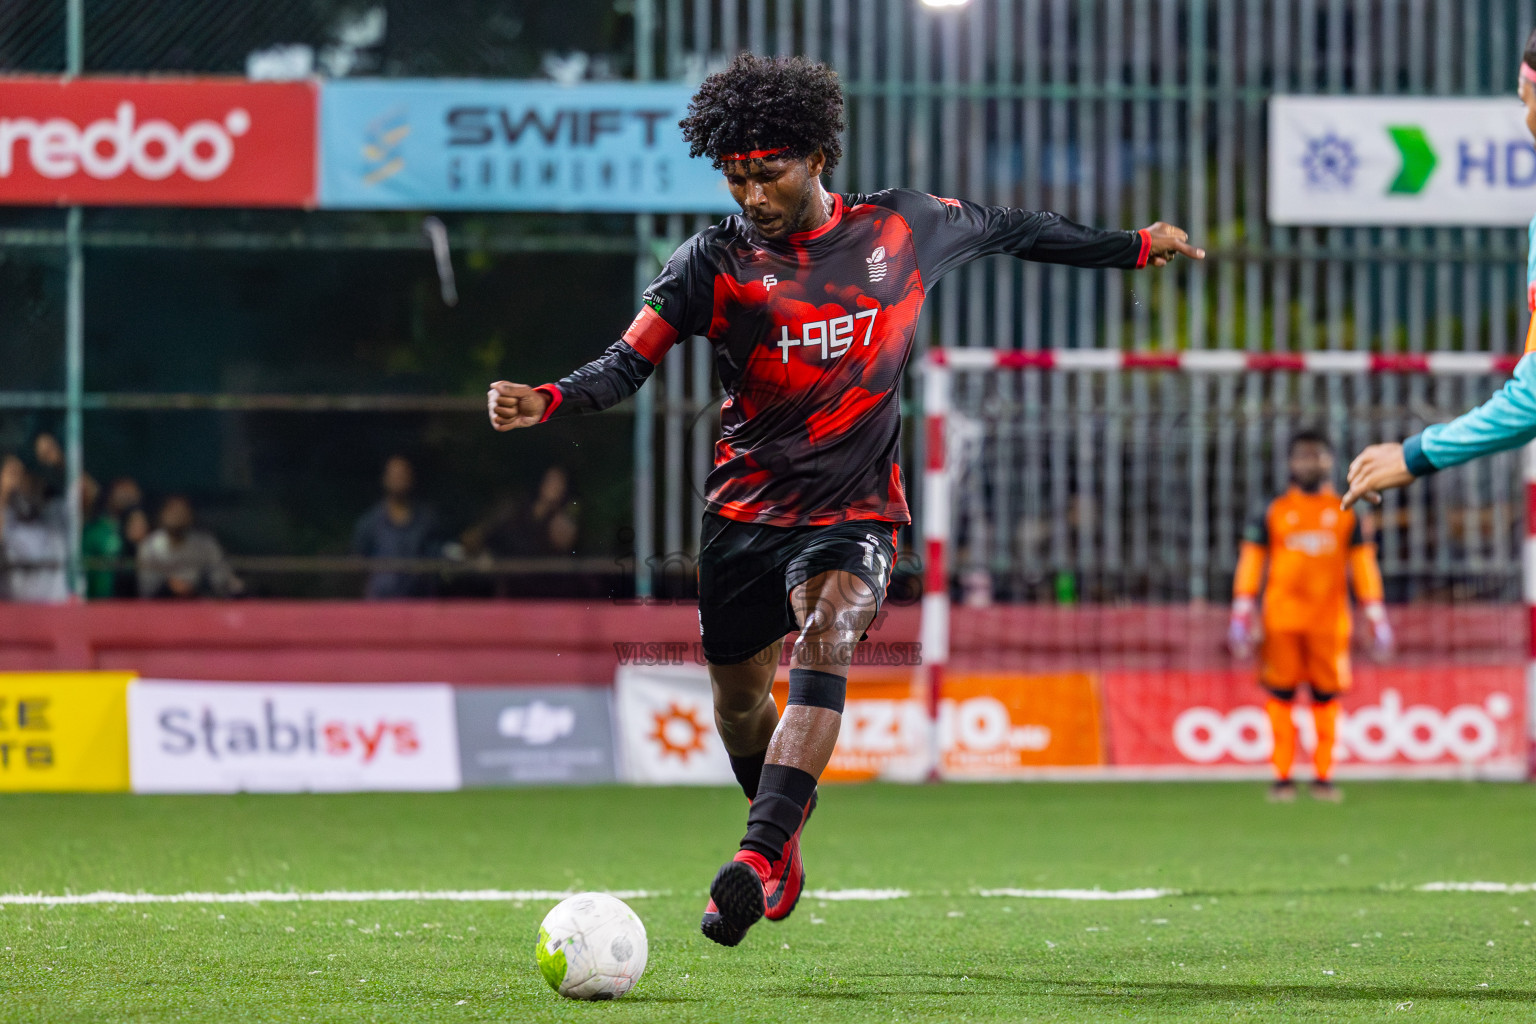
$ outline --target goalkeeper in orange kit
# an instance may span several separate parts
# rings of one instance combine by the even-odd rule
[[[1350,688],[1349,644],[1352,625],[1347,591],[1352,576],[1355,595],[1372,627],[1375,653],[1382,658],[1390,652],[1394,638],[1384,610],[1382,582],[1374,545],[1367,542],[1355,512],[1341,509],[1331,482],[1334,465],[1333,449],[1324,434],[1308,430],[1293,436],[1288,453],[1291,486],[1246,529],[1234,583],[1228,642],[1235,656],[1247,658],[1258,646],[1261,684],[1269,694],[1266,708],[1274,734],[1272,761],[1276,779],[1269,793],[1273,801],[1294,801],[1296,788],[1291,776],[1297,736],[1291,705],[1302,684],[1310,686],[1316,735],[1314,797],[1337,802],[1342,796],[1330,780],[1339,709],[1338,698]],[[1256,615],[1256,600],[1263,585],[1262,617]]]

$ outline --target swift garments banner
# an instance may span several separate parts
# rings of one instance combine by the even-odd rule
[[[548,82],[476,80],[353,80],[326,82],[321,92],[321,205],[328,208],[531,210],[639,212],[728,212],[736,209],[722,176],[706,158],[692,158],[677,122],[686,114],[691,88],[673,83],[588,83],[564,86]]]
[[[128,698],[130,760],[133,791],[166,793],[403,790],[451,790],[461,785],[453,689],[447,685],[259,684],[179,682],[144,680],[130,684]]]
[[[1525,743],[1522,732],[1525,715],[1524,670],[1519,666],[1452,666],[1420,668],[1356,665],[1352,690],[1343,697],[1334,757],[1341,774],[1474,774],[1490,777],[1521,777],[1525,769]],[[1192,770],[1266,766],[1274,741],[1260,692],[1250,671],[1159,672],[1112,672],[1106,676],[1106,702],[1112,763],[1118,767],[1181,766]],[[1298,770],[1303,772],[1317,741],[1309,705],[1299,699],[1294,712],[1299,734]]]
[[[312,83],[265,83],[234,79],[0,78],[0,204],[38,205],[264,206],[309,208],[315,204],[317,87]]]

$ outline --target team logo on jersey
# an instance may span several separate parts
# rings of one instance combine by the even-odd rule
[[[1338,538],[1334,532],[1326,530],[1304,530],[1287,535],[1283,545],[1289,550],[1315,557],[1330,555],[1336,552],[1338,547]]]
[[[869,282],[874,283],[882,282],[889,268],[886,262],[886,250],[884,246],[877,246],[866,260],[869,267]]]
[[[799,338],[790,338],[788,325],[781,326],[781,338],[775,343],[781,348],[782,362],[788,364],[790,347],[800,346],[806,349],[819,349],[821,360],[837,359],[847,352],[861,334],[863,346],[867,346],[871,343],[874,324],[879,311],[878,307],[834,318],[801,324]],[[860,321],[864,322],[860,331]]]
[[[780,282],[775,275],[769,274],[763,277],[762,282],[765,290],[770,290]]]

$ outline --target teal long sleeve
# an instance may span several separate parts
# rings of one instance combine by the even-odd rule
[[[1428,427],[1404,441],[1404,453],[1408,469],[1416,476],[1422,476],[1496,452],[1519,447],[1536,438],[1536,359],[1525,355],[1516,365],[1512,379],[1486,402],[1449,422]]]

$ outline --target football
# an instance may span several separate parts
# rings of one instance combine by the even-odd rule
[[[535,954],[539,970],[552,989],[566,998],[589,1000],[617,999],[631,990],[644,972],[648,955],[647,933],[637,914],[621,900],[607,894],[590,892],[571,896],[554,907],[541,922]]]

